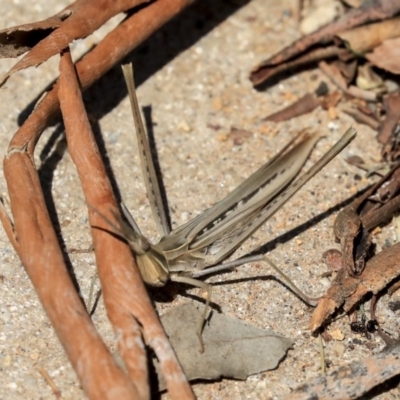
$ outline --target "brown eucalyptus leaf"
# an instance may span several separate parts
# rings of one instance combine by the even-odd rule
[[[162,316],[161,320],[184,371],[189,380],[201,379],[214,380],[221,378],[245,379],[250,375],[276,368],[288,350],[293,345],[293,341],[269,330],[261,329],[243,322],[244,321],[213,312],[205,324],[202,335],[205,349],[204,353],[200,353],[199,339],[196,333],[203,311],[204,304],[189,302],[171,310]]]

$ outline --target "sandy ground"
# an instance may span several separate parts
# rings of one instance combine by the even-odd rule
[[[266,92],[255,92],[248,79],[249,71],[259,62],[298,37],[297,25],[291,14],[292,2],[288,0],[266,2],[262,0],[219,2],[204,0],[154,36],[130,58],[135,64],[140,104],[151,107],[155,138],[174,226],[178,226],[219,200],[268,159],[300,129],[308,128],[325,132],[327,137],[319,142],[307,165],[311,164],[327,150],[351,124],[359,131],[358,137],[344,153],[363,155],[368,162],[378,162],[379,156],[372,129],[356,124],[342,113],[333,122],[323,109],[279,125],[261,122],[262,118],[318,86],[324,76],[317,70],[308,71],[283,81]],[[270,277],[271,272],[267,265],[259,264],[214,277],[209,281],[216,283],[212,298],[225,314],[234,316],[262,328],[271,329],[294,340],[294,347],[276,370],[255,375],[242,382],[226,380],[210,384],[198,384],[193,387],[199,399],[284,399],[298,384],[318,375],[320,364],[318,342],[307,329],[312,310]],[[50,374],[66,399],[85,399],[84,394],[28,279],[24,269],[1,228],[0,231],[0,399],[54,399],[51,390],[36,368],[40,365]],[[270,252],[270,257],[308,293],[317,296],[326,290],[327,282],[320,277],[327,267],[321,262],[321,253],[334,246],[332,224],[340,204],[369,183],[365,178],[359,179],[360,172],[343,164],[343,153],[329,165],[238,251],[236,257],[262,245]],[[91,119],[96,121],[117,187],[144,232],[154,241],[157,237],[141,178],[130,109],[120,70],[117,66],[85,95]],[[63,143],[59,142],[56,160],[43,164],[43,182],[54,202],[66,247],[70,249],[87,249],[91,243],[86,209],[75,168]],[[4,157],[8,144],[28,106],[57,74],[57,59],[53,59],[37,68],[23,71],[12,77],[0,93],[0,157]],[[350,331],[348,319],[333,323],[330,329],[340,331],[344,338],[325,344],[330,369],[370,355],[383,349],[383,343],[377,336],[369,340]],[[42,19],[62,9],[69,2],[57,0],[49,7],[47,1],[37,0],[32,9],[31,2],[3,0],[0,27],[5,27]],[[68,254],[85,300],[95,269],[93,253]],[[115,348],[114,336],[101,302],[93,319],[107,344]],[[378,318],[387,329],[396,332],[399,326],[384,297],[378,305]],[[60,130],[51,126],[43,136],[36,152],[38,168],[49,154],[47,146]],[[378,249],[396,242],[395,225],[390,224],[374,237]],[[79,55],[102,37],[104,30],[93,37],[73,44],[74,54]],[[234,126],[252,133],[239,146],[226,136]],[[157,304],[161,312],[186,300],[182,291],[173,301]],[[400,398],[400,391],[394,389],[375,398],[382,399]],[[0,73],[4,74],[13,64],[14,60],[1,60]],[[0,194],[6,194],[5,180],[0,177]]]

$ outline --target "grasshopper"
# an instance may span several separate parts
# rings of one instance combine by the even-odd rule
[[[117,235],[126,241],[134,252],[139,270],[145,283],[152,286],[163,286],[169,281],[179,282],[204,289],[207,294],[204,311],[198,330],[198,335],[203,350],[201,334],[211,296],[211,286],[197,278],[249,263],[267,261],[284,279],[291,289],[309,304],[311,300],[298,289],[287,276],[264,255],[245,257],[234,261],[221,263],[275,213],[309,180],[317,173],[354,139],[356,132],[353,128],[348,129],[341,139],[307,172],[290,185],[306,161],[314,146],[321,136],[316,134],[302,134],[300,138],[294,139],[274,157],[244,181],[226,197],[213,206],[183,225],[171,231],[168,221],[146,134],[140,112],[133,79],[133,69],[130,64],[122,67],[129,94],[137,137],[140,159],[146,188],[153,215],[161,238],[158,244],[151,244],[142,233],[126,206],[122,202],[121,207],[128,224],[119,215],[114,214],[117,224],[102,216]]]

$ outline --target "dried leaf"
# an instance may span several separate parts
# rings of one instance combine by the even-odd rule
[[[214,380],[222,377],[238,379],[245,379],[250,375],[276,368],[288,350],[293,345],[293,341],[271,331],[258,328],[237,319],[213,312],[210,319],[206,322],[203,332],[203,337],[205,349],[204,353],[199,352],[200,346],[196,331],[203,312],[204,304],[189,302],[173,309],[161,317],[162,322],[185,373],[189,380],[200,379]]]
[[[262,84],[274,77],[278,77],[282,75],[288,72],[292,72],[322,60],[336,58],[346,60],[354,57],[348,50],[340,48],[336,46],[325,46],[322,48],[318,48],[310,51],[286,62],[278,63],[277,65],[273,64],[267,64],[268,60],[259,66],[251,72],[250,79],[255,87]],[[282,52],[286,50],[285,48]]]
[[[384,203],[391,199],[399,192],[400,186],[400,169],[397,168],[392,174],[389,179],[385,182],[378,188],[377,187],[376,193],[372,196],[368,199],[380,203]]]
[[[374,50],[366,55],[367,59],[376,66],[390,72],[394,74],[400,74],[400,38],[394,38],[396,39],[385,40],[381,45],[374,48]]]
[[[346,270],[342,269],[338,274],[325,296],[323,296],[313,313],[310,324],[310,329],[313,331],[317,330],[334,311],[343,305],[346,312],[350,310],[368,293],[377,294],[400,275],[400,243],[397,243],[391,247],[386,249],[367,261],[365,268],[361,275],[357,277],[352,277],[348,275]]]

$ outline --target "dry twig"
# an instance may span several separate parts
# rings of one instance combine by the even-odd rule
[[[87,203],[91,205],[90,220],[99,276],[102,286],[104,300],[109,318],[119,339],[119,348],[130,378],[137,386],[140,398],[148,398],[149,394],[146,352],[141,339],[142,333],[147,344],[153,348],[164,373],[167,387],[171,395],[177,398],[189,398],[193,395],[189,386],[150,301],[128,245],[107,232],[108,225],[92,207],[111,217],[110,210],[117,210],[117,204],[87,118],[73,64],[69,52],[65,52],[62,56],[60,66],[60,81],[59,97],[65,126],[69,152],[77,168]]]

